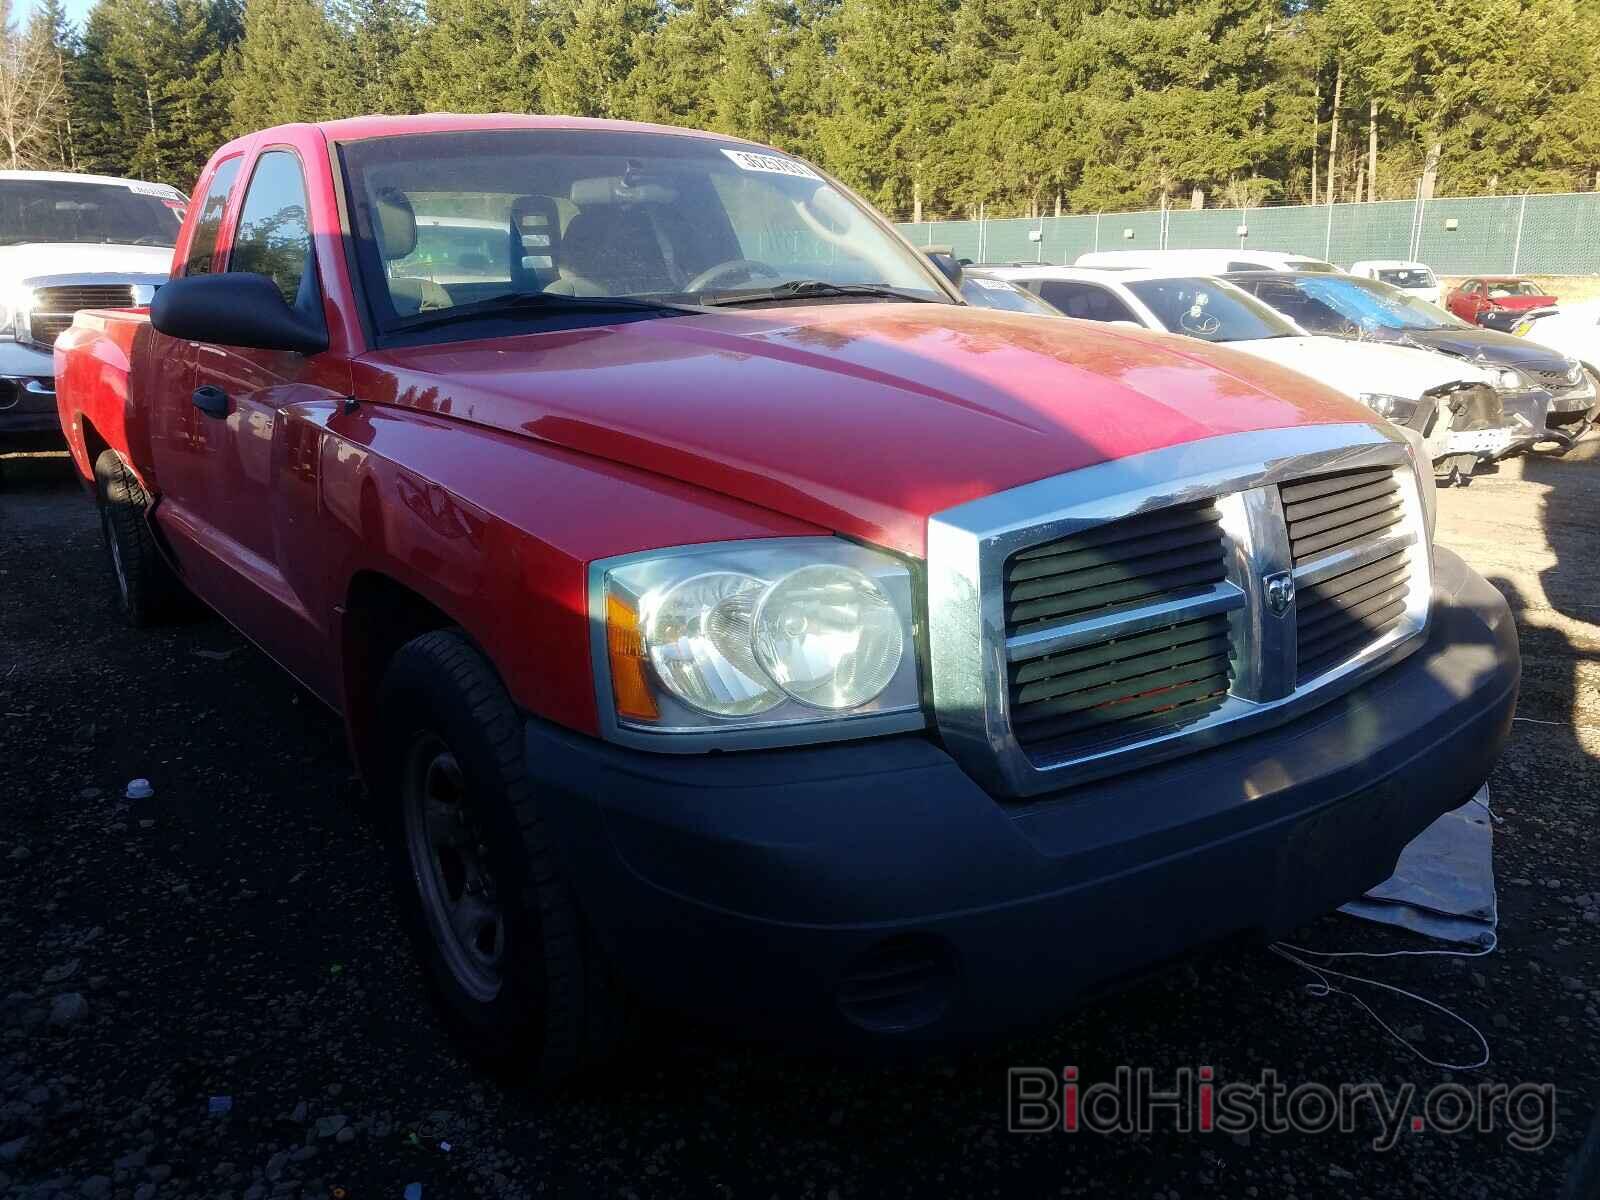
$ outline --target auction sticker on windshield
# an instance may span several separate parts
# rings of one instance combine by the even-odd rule
[[[820,175],[802,163],[779,156],[720,148],[722,153],[743,170],[755,172],[769,173],[820,180]]]

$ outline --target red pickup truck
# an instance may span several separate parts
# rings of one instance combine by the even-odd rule
[[[473,1051],[550,1078],[603,1056],[639,999],[798,1039],[911,1044],[1002,1029],[1059,1012],[1073,997],[1214,938],[1281,933],[1385,879],[1406,841],[1479,787],[1508,732],[1520,674],[1515,629],[1501,596],[1433,539],[1432,472],[1385,423],[1310,379],[1224,349],[1136,331],[971,308],[891,226],[821,171],[778,151],[716,135],[577,119],[430,116],[277,127],[224,145],[200,176],[166,283],[148,311],[83,312],[56,345],[60,416],[79,470],[99,502],[119,601],[135,626],[154,620],[183,589],[213,607],[341,715],[376,818],[389,836],[403,910],[446,1012]]]

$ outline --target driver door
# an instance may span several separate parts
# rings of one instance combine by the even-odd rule
[[[348,389],[348,371],[330,355],[197,343],[194,354],[192,406],[213,450],[206,465],[206,504],[192,515],[200,548],[196,587],[207,601],[316,692],[334,694],[320,661],[307,648],[321,645],[326,632],[305,606],[288,570],[293,548],[310,542],[318,495],[316,437],[320,426],[306,415],[337,404]],[[298,152],[288,145],[262,149],[253,164],[233,231],[226,270],[270,277],[292,308],[322,313],[305,172]]]

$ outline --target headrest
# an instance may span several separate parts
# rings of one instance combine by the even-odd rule
[[[374,193],[373,220],[381,254],[385,260],[394,260],[406,257],[416,247],[417,233],[415,213],[408,197],[396,188],[383,188]]]

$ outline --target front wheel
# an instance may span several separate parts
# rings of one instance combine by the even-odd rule
[[[460,632],[438,630],[415,639],[400,650],[386,673],[379,700],[379,721],[386,732],[381,764],[391,860],[404,919],[447,1020],[468,1051],[493,1068],[552,1084],[606,1059],[629,1028],[622,1000],[585,926],[544,824],[541,800],[525,772],[522,721],[492,666]]]

